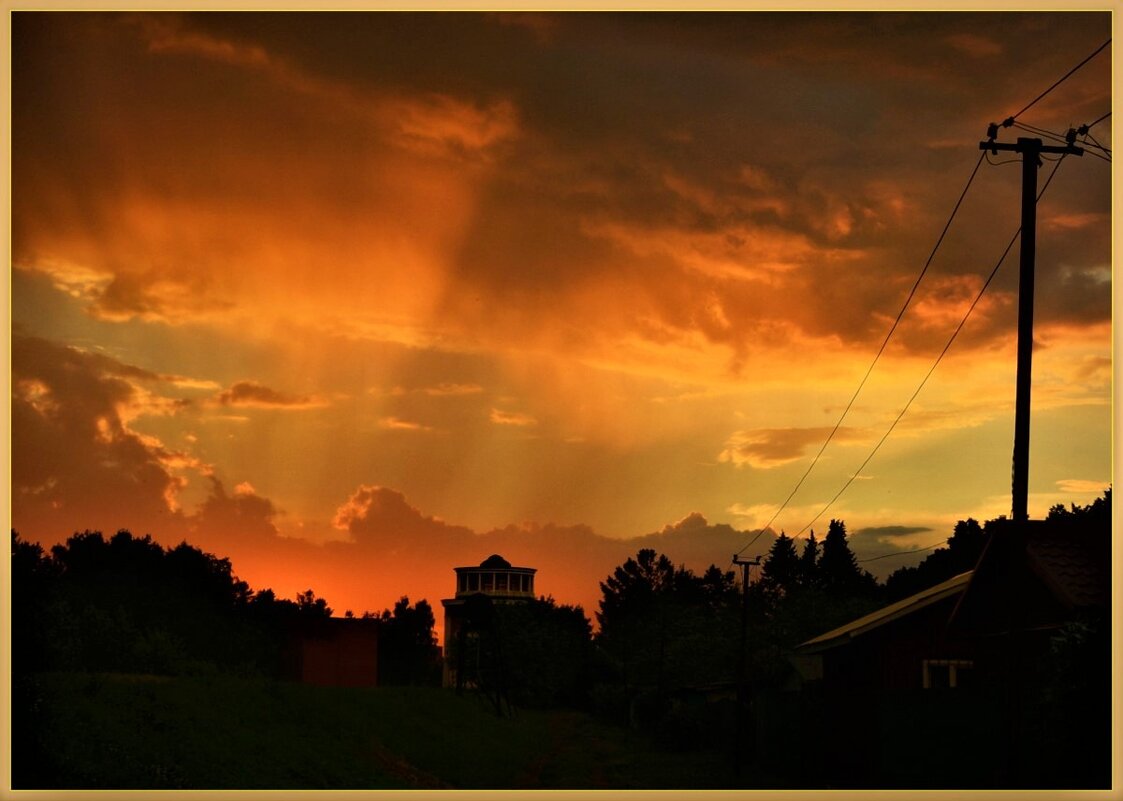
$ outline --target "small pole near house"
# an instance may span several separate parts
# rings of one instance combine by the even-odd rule
[[[746,746],[751,740],[751,733],[746,725],[746,718],[751,707],[746,684],[748,601],[748,592],[751,566],[760,565],[760,555],[749,559],[742,558],[737,554],[733,555],[733,564],[741,566],[742,576],[742,599],[738,662],[736,722],[734,750],[734,773],[737,778],[741,776],[743,752]]]
[[[1019,522],[1028,520],[1028,487],[1031,384],[1037,189],[1037,171],[1041,165],[1040,153],[1083,155],[1083,150],[1073,145],[1076,131],[1070,131],[1066,146],[1047,146],[1038,138],[1018,138],[1015,144],[995,142],[999,125],[992,123],[988,129],[988,141],[979,143],[980,149],[996,154],[1000,150],[1022,153],[1022,184],[1018,321],[1015,424],[1012,475],[1012,519]],[[1002,124],[1007,127],[1014,122],[1012,118]]]

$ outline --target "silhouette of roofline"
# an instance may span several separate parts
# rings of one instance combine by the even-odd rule
[[[974,573],[972,569],[934,586],[868,614],[798,645],[795,650],[805,653],[814,653],[845,643],[855,637],[962,592],[966,587]]]

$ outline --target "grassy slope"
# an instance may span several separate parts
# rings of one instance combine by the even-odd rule
[[[47,674],[35,679],[30,731],[16,730],[15,787],[153,788],[166,787],[227,788],[376,788],[413,787],[504,788],[531,787],[578,788],[615,787],[656,788],[720,786],[729,779],[728,764],[712,754],[672,754],[655,750],[641,737],[574,712],[522,710],[513,718],[498,718],[475,697],[429,688],[338,689],[228,677],[170,678],[115,675]]]

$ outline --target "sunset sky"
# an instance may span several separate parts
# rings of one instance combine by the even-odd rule
[[[783,504],[857,388],[974,168],[987,125],[1017,112],[1112,36],[1109,13],[895,14],[801,13],[53,14],[12,13],[11,319],[12,527],[47,545],[85,528],[150,534],[166,545],[186,540],[231,559],[240,577],[288,596],[311,586],[337,610],[381,610],[403,594],[436,602],[453,592],[453,568],[496,553],[538,569],[537,591],[594,610],[600,580],[638,547],[653,546],[691,567],[723,566]],[[879,453],[813,528],[844,518],[860,558],[940,543],[958,519],[1009,515],[1018,249],[1016,245],[953,346]],[[1111,164],[1091,154],[1065,160],[1040,204],[1029,514],[1095,499],[1111,480]],[[1019,225],[1020,165],[1003,152],[982,167],[898,330],[828,449],[772,528],[799,533],[857,470],[924,377]],[[1096,120],[1111,110],[1111,46],[1017,119],[1055,133]],[[924,554],[869,562],[881,575]],[[1110,116],[1090,131],[1110,150]],[[1011,127],[999,141],[1030,135]]]

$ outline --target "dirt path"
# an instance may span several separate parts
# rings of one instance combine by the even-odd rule
[[[585,716],[575,711],[557,714],[553,719],[548,748],[536,757],[513,782],[513,787],[521,789],[543,788],[560,789],[606,789],[610,787],[602,765],[605,759],[610,758],[616,750],[611,744],[587,730]]]
[[[379,767],[389,775],[405,782],[410,788],[421,789],[453,789],[451,785],[447,784],[438,777],[418,768],[400,756],[391,752],[378,742],[372,746],[372,754]]]

